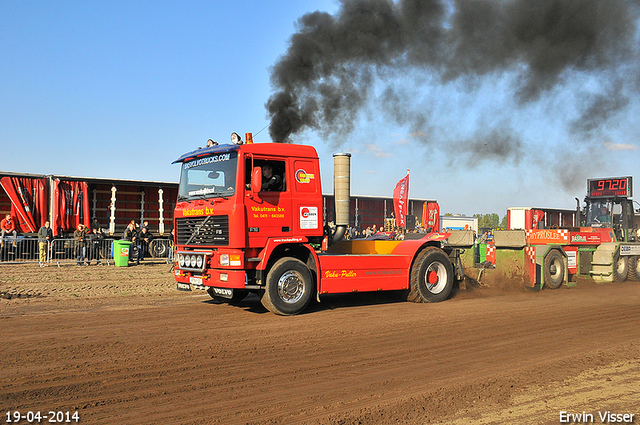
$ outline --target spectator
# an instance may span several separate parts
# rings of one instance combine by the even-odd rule
[[[273,174],[273,168],[271,164],[267,163],[262,166],[262,178],[261,191],[282,191],[282,179],[279,175]]]
[[[237,145],[241,145],[244,143],[241,138],[239,134],[235,132],[234,131],[231,135],[231,140],[233,144]]]
[[[38,232],[39,252],[39,263],[40,267],[44,267],[47,260],[48,245],[53,239],[52,229],[50,227],[50,221],[45,221],[44,225],[40,228]]]
[[[102,230],[97,219],[97,218],[94,217],[91,223],[91,229],[95,229]]]
[[[94,258],[96,261],[96,265],[101,265],[100,256],[100,248],[104,237],[103,232],[96,228],[93,228],[89,234],[88,238],[89,240],[89,247],[88,266]]]
[[[174,230],[172,229],[170,233],[169,245],[168,262],[173,262],[174,241]]]
[[[144,260],[144,253],[148,248],[149,244],[153,237],[151,233],[149,232],[147,227],[143,227],[138,234],[135,239],[136,241],[136,245],[138,249],[136,261],[136,265],[140,265],[140,261]]]
[[[207,147],[211,147],[219,145],[217,144],[219,143],[211,139],[208,139],[207,143]]]
[[[135,225],[133,221],[128,224],[128,225],[123,234],[123,239],[132,242],[134,238],[136,235]]]
[[[76,243],[77,266],[83,266],[86,259],[86,244],[87,228],[83,224],[79,224],[77,228],[74,232],[74,239]],[[87,260],[87,266],[89,265]]]
[[[13,234],[13,246],[16,247],[17,233],[15,229],[15,224],[10,214],[6,214],[5,218],[0,221],[1,234],[0,241],[0,247],[4,247],[5,234]]]

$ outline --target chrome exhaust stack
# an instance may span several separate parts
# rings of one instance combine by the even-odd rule
[[[334,191],[335,221],[336,229],[332,239],[332,243],[336,243],[343,239],[349,224],[350,196],[350,163],[351,153],[334,153]]]

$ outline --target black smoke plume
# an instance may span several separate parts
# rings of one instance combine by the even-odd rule
[[[457,82],[470,88],[484,80],[511,73],[517,76],[510,93],[516,107],[531,104],[558,86],[582,77],[606,79],[608,88],[601,93],[584,92],[585,102],[576,106],[578,118],[568,119],[571,132],[590,132],[628,105],[628,93],[637,89],[639,79],[637,41],[638,1],[612,0],[379,0],[342,0],[335,15],[317,11],[300,17],[286,53],[271,68],[272,95],[265,106],[271,119],[269,130],[273,141],[290,142],[291,136],[309,129],[328,136],[351,132],[362,110],[374,103],[380,105],[386,116],[416,133],[429,134],[430,112],[392,83],[405,78],[418,87],[422,78],[430,78],[442,84]],[[480,137],[472,141],[460,139],[457,143],[473,155],[519,159],[522,153],[522,143],[512,128],[479,129]]]

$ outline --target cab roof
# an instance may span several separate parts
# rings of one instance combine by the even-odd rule
[[[315,159],[319,158],[314,147],[306,145],[279,143],[253,143],[243,145],[225,144],[204,148],[200,148],[184,154],[171,164],[187,162],[197,158],[208,156],[215,154],[225,153],[234,151],[262,155],[269,155],[287,157],[297,157]]]

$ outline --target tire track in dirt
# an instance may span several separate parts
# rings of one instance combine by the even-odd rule
[[[622,346],[639,339],[640,305],[637,286],[627,283],[605,287],[592,286],[537,293],[520,293],[423,305],[400,302],[358,302],[356,297],[334,298],[313,308],[309,314],[288,318],[266,315],[254,299],[237,307],[203,302],[207,297],[180,297],[156,307],[152,298],[121,297],[94,308],[87,299],[73,304],[73,311],[56,310],[50,314],[13,315],[1,321],[12,329],[8,345],[1,351],[10,368],[1,371],[0,403],[13,409],[80,407],[83,423],[350,423],[377,412],[366,424],[402,423],[403,417],[424,421],[465,411],[476,392],[500,403],[517,395],[514,390],[541,379],[554,383],[557,377],[533,371],[538,366],[578,359],[580,364],[575,374],[594,365],[592,355],[605,346]],[[44,305],[55,300],[39,300],[31,305]],[[504,389],[497,394],[487,385]],[[449,401],[447,391],[457,391]],[[475,403],[473,412],[482,410]]]

